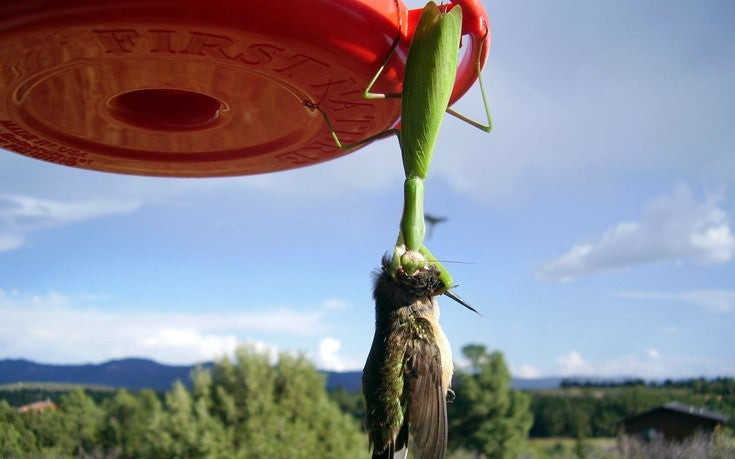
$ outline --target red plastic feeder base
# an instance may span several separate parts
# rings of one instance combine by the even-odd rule
[[[418,13],[393,0],[306,0],[234,1],[154,0],[143,2],[128,0],[47,0],[43,1],[3,0],[0,4],[0,148],[50,162],[87,169],[139,175],[191,177],[225,176],[262,173],[309,165],[342,156],[343,152],[335,147],[319,113],[304,106],[304,101],[316,103],[326,112],[343,140],[356,141],[394,126],[400,114],[400,100],[362,100],[362,91],[386,56],[395,38],[401,36],[399,49],[378,82],[375,91],[400,92],[405,56]],[[486,14],[478,0],[461,1],[470,44],[459,70],[453,101],[462,95],[476,79],[473,65],[482,41],[489,41]]]

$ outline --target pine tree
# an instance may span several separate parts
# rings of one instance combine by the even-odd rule
[[[100,435],[100,440],[104,449],[109,455],[136,458],[144,458],[155,457],[155,445],[159,440],[159,432],[163,416],[162,405],[157,395],[152,390],[143,390],[136,394],[132,394],[126,390],[119,390],[102,404],[105,420]]]
[[[501,458],[515,458],[523,446],[533,420],[532,414],[529,410],[530,399],[527,394],[510,389],[511,377],[502,354],[498,351],[488,354],[484,346],[478,345],[469,345],[462,348],[463,355],[469,360],[470,366],[469,371],[457,371],[455,383],[456,397],[453,403],[449,405],[450,429],[450,441],[452,446],[468,449],[482,457]]]
[[[14,408],[8,405],[5,400],[0,400],[0,457],[19,457],[36,455],[40,453],[38,449],[36,436],[31,429],[27,428],[27,419],[24,419],[24,414],[20,413]]]
[[[65,453],[81,457],[93,452],[97,452],[99,443],[99,434],[104,414],[91,397],[87,395],[83,389],[78,388],[62,396],[59,405],[59,412],[47,411],[39,413],[39,418],[51,421],[45,426],[50,429],[49,433],[52,440],[49,445],[52,451],[58,448]]]
[[[166,394],[165,399],[167,414],[163,419],[161,431],[161,438],[158,443],[155,457],[227,457],[232,449],[227,439],[225,428],[219,420],[213,417],[208,407],[208,402],[206,398],[201,396],[193,398],[191,394],[181,382],[177,381],[170,392]]]

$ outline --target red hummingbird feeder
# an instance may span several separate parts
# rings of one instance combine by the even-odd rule
[[[264,173],[311,165],[345,154],[336,148],[319,113],[306,107],[303,102],[316,103],[326,112],[343,140],[356,141],[395,126],[400,114],[399,100],[364,100],[361,93],[400,36],[400,44],[377,83],[374,92],[400,92],[407,50],[421,10],[408,10],[400,0],[272,0],[268,1],[198,0],[3,0],[0,4],[0,148],[45,161],[87,169],[128,174],[179,177],[209,177]],[[479,0],[455,0],[463,9],[463,34],[468,36],[451,101],[455,101],[467,91],[477,77],[474,65],[478,58],[484,63],[490,39],[486,12]]]

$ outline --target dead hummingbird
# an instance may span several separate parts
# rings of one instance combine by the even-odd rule
[[[376,328],[370,352],[363,371],[363,393],[366,405],[366,426],[373,451],[373,458],[393,458],[395,453],[406,454],[410,434],[416,458],[445,458],[447,443],[447,426],[446,399],[450,389],[453,367],[450,345],[439,324],[439,308],[435,296],[447,290],[438,271],[431,263],[410,276],[403,274],[391,275],[391,262],[386,256],[383,260],[382,271],[376,275],[373,293],[376,306]]]

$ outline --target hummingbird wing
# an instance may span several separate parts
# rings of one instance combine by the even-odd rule
[[[412,445],[415,450],[415,458],[445,458],[447,443],[447,428],[446,395],[442,386],[441,354],[430,323],[425,319],[417,319],[417,326],[422,329],[422,335],[428,338],[416,341],[414,346],[410,347],[406,354],[405,386],[407,391],[404,395],[408,401],[407,417],[410,432],[413,437]]]

